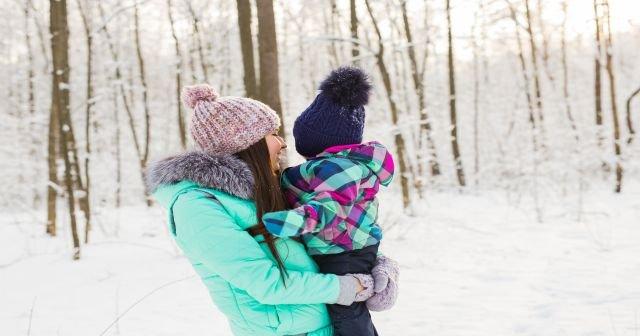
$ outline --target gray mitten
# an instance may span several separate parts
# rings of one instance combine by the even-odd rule
[[[376,265],[371,272],[375,283],[374,288],[375,293],[366,303],[369,310],[374,311],[382,311],[390,309],[395,303],[397,299],[398,293],[399,265],[395,261],[384,256],[379,256],[376,261]]]
[[[371,275],[367,274],[349,274],[338,276],[340,287],[340,293],[335,303],[342,305],[350,305],[354,302],[361,302],[366,300],[373,295],[373,279]],[[360,285],[364,288],[362,291],[358,292]]]

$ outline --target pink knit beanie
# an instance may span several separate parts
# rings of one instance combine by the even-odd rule
[[[280,120],[277,114],[268,106],[258,101],[249,98],[235,97],[220,97],[213,88],[206,84],[183,87],[182,100],[187,107],[193,109],[190,125],[190,134],[198,148],[213,155],[234,154],[247,148],[269,134],[276,132],[280,125]]]

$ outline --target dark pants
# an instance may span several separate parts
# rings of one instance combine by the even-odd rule
[[[370,274],[375,264],[379,243],[359,250],[355,250],[337,254],[319,255],[314,255],[313,257],[319,267],[321,273],[329,273],[338,275],[342,275],[350,273],[359,273]],[[336,304],[332,305],[327,305],[328,311],[333,323],[335,336],[378,336],[377,332],[372,322],[370,314],[364,302],[356,302],[349,306],[340,305]]]

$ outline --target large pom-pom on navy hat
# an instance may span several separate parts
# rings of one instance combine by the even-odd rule
[[[328,77],[321,83],[319,88],[320,92],[310,106],[295,120],[293,131],[297,153],[305,157],[314,157],[330,147],[339,145],[356,144],[362,142],[365,119],[364,105],[368,103],[371,87],[367,74],[357,67],[344,66],[332,71]]]

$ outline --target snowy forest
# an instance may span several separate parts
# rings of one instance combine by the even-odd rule
[[[640,331],[640,270],[637,260],[640,250],[640,119],[640,5],[636,0],[17,0],[0,0],[0,100],[0,182],[4,187],[0,199],[0,333],[7,335],[230,335],[230,330],[167,232],[165,214],[148,196],[143,183],[146,166],[155,160],[193,147],[188,131],[189,110],[181,104],[182,86],[208,82],[223,96],[253,97],[272,107],[284,120],[280,132],[288,144],[286,161],[291,165],[304,161],[293,147],[292,122],[315,98],[319,81],[340,65],[355,65],[369,73],[374,92],[366,108],[365,139],[380,141],[393,151],[397,174],[390,188],[381,194],[379,219],[386,235],[382,248],[402,265],[401,296],[395,309],[373,315],[381,334],[414,335],[637,335]]]

